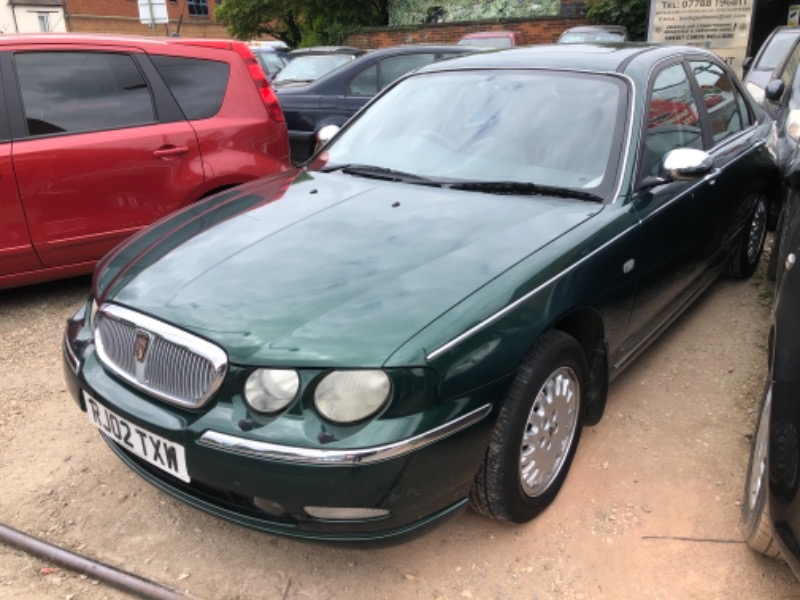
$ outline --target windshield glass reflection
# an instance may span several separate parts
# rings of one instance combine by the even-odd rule
[[[491,72],[463,71],[458,72],[425,74],[405,80],[376,102],[328,147],[324,164],[315,161],[315,166],[331,169],[341,165],[369,165],[438,180],[515,182],[582,189],[601,194],[614,182],[620,151],[622,132],[620,103],[625,101],[625,85],[615,77],[567,73],[496,71]]]

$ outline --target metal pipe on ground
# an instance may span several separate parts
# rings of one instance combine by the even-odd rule
[[[0,523],[0,542],[19,549],[44,560],[103,582],[122,591],[141,597],[156,600],[185,600],[185,596],[176,591],[156,583],[77,554],[16,530]]]

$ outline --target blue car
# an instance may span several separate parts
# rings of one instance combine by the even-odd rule
[[[445,45],[412,45],[385,48],[368,53],[333,70],[315,81],[301,85],[283,86],[276,78],[276,91],[285,116],[289,133],[291,157],[293,163],[300,164],[310,157],[316,145],[316,134],[324,127],[330,125],[341,126],[347,121],[377,93],[402,75],[432,62],[476,51],[474,47]]]

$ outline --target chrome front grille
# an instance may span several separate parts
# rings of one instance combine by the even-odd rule
[[[223,381],[227,368],[227,357],[223,350],[205,340],[145,315],[115,305],[103,305],[98,311],[96,317],[95,342],[99,359],[106,367],[129,383],[155,397],[186,408],[198,408],[207,402]]]

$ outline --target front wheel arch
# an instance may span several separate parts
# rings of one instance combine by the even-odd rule
[[[515,523],[527,522],[547,507],[555,498],[567,475],[581,435],[588,377],[585,356],[577,340],[563,331],[552,329],[542,335],[520,364],[517,374],[500,408],[485,455],[470,491],[470,504],[478,512],[499,520]]]
[[[587,308],[577,310],[564,317],[554,325],[553,329],[565,332],[578,341],[584,353],[589,374],[584,421],[585,425],[596,425],[601,420],[606,405],[609,381],[607,354],[607,344],[605,338],[605,329],[601,315],[595,310]]]

